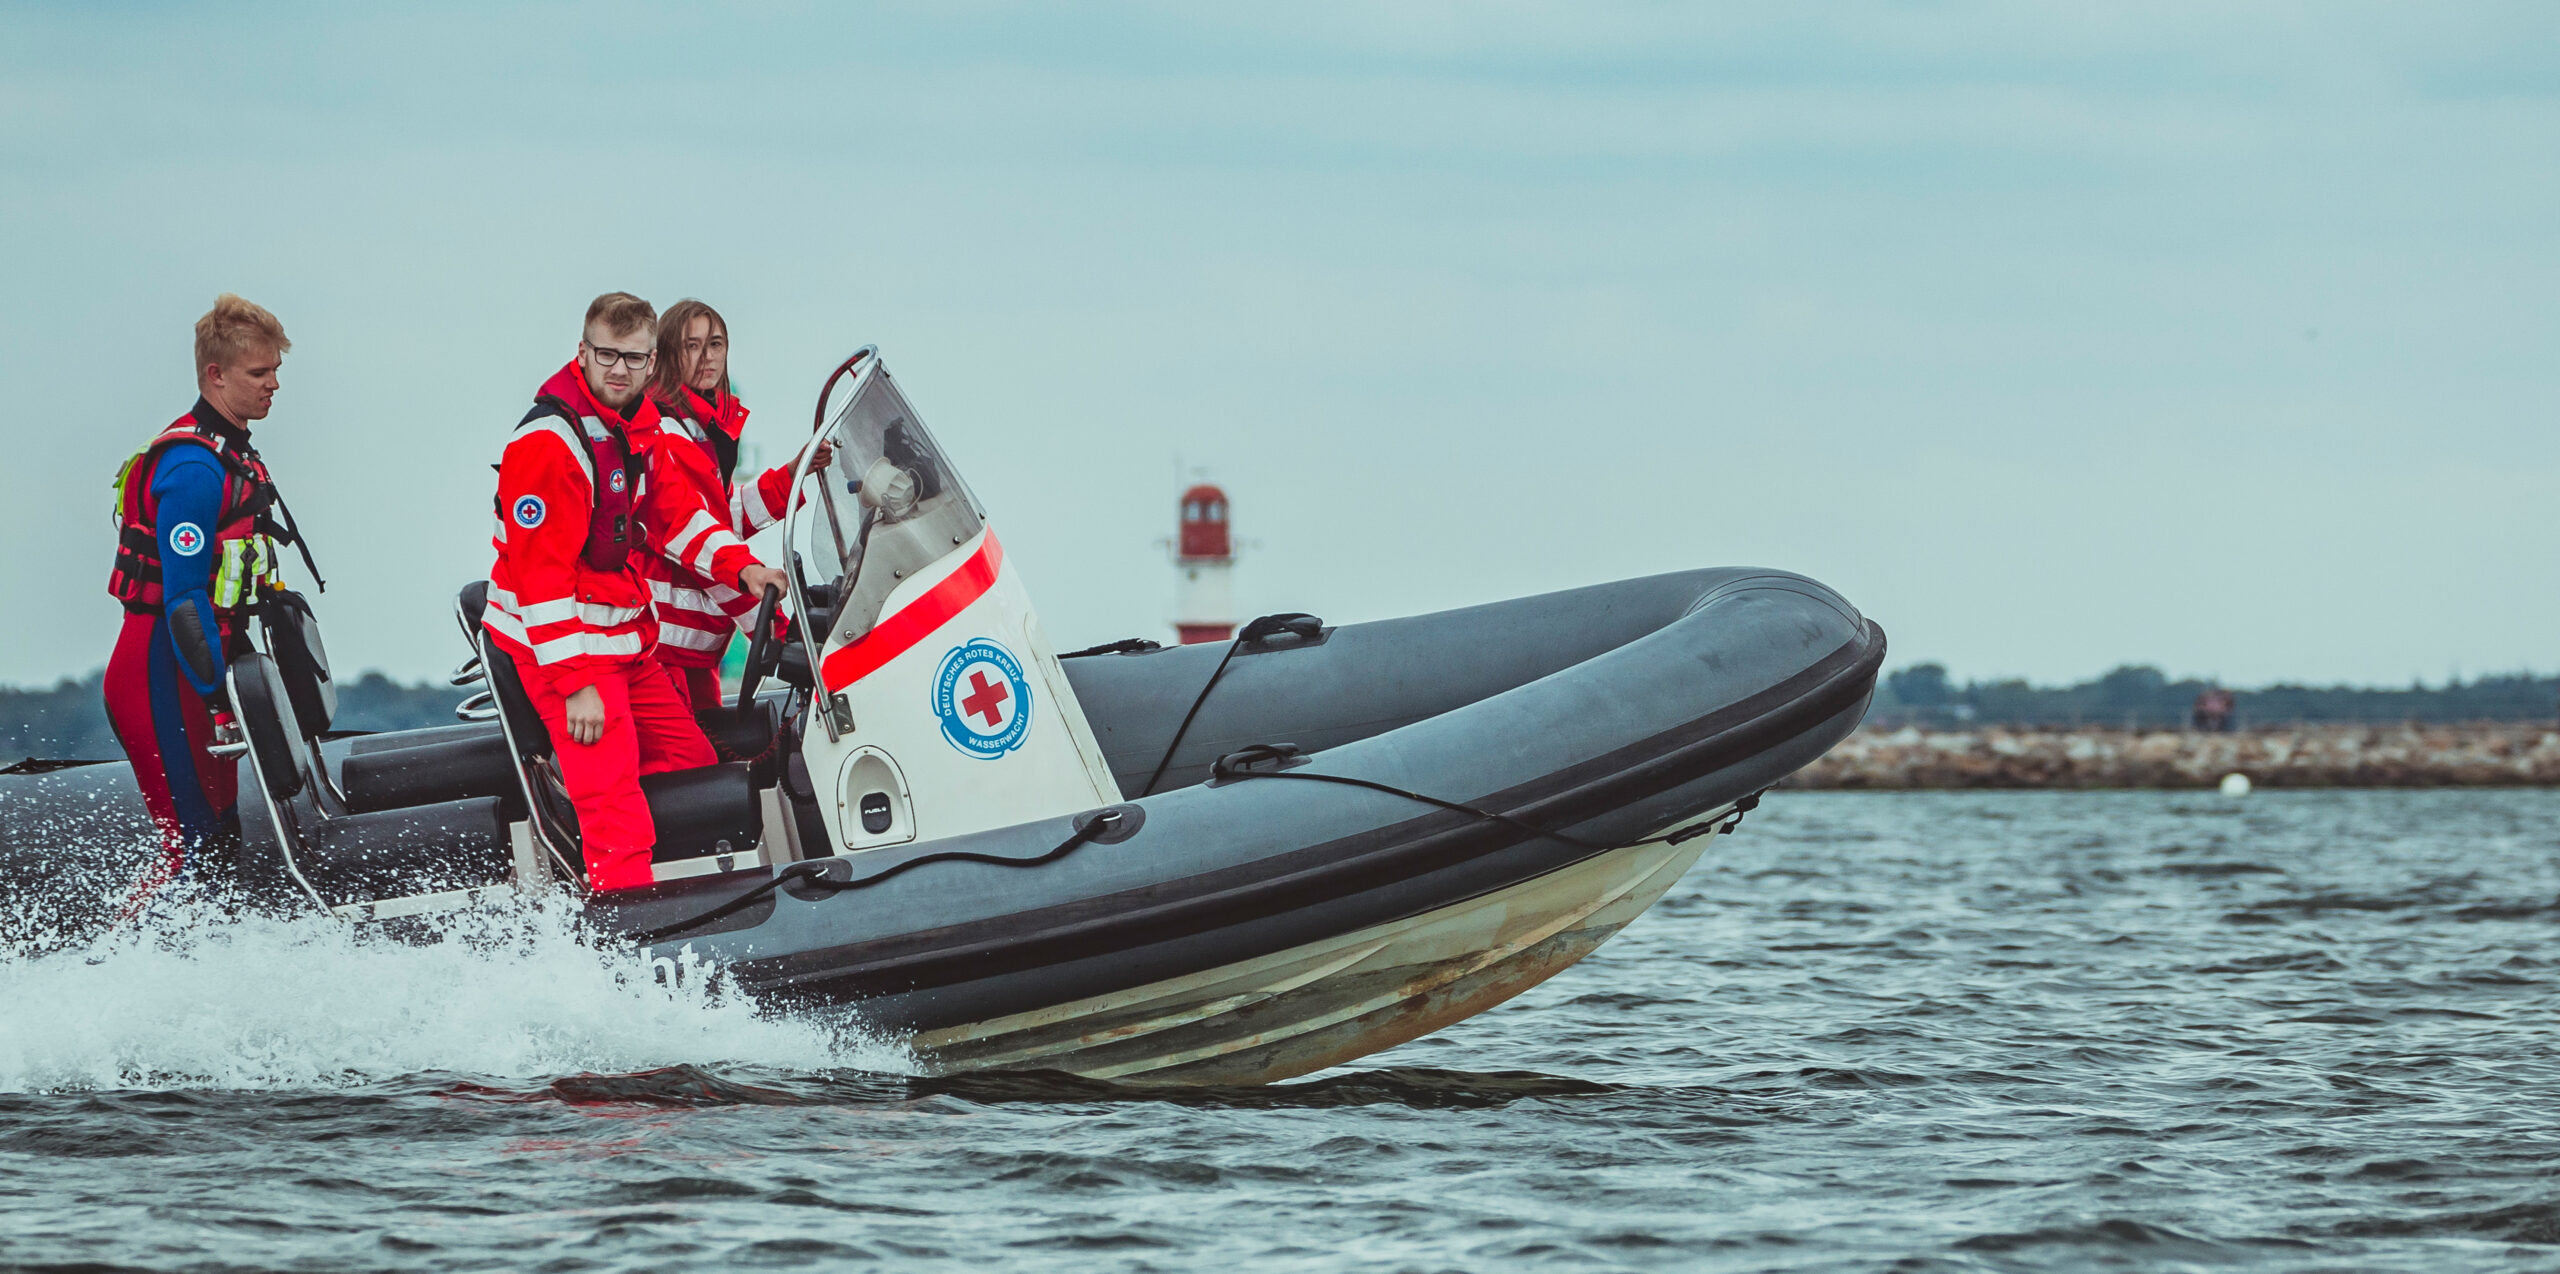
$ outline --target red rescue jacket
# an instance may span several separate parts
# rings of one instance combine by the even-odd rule
[[[653,558],[670,558],[735,592],[740,571],[755,563],[748,549],[687,483],[653,480],[652,455],[666,444],[656,407],[643,397],[627,419],[595,400],[574,360],[543,385],[539,397],[557,401],[577,418],[540,410],[520,424],[499,465],[495,554],[484,624],[502,649],[539,667],[564,696],[592,683],[599,673],[645,659],[659,637],[644,569]],[[609,547],[612,528],[596,524],[597,513],[628,507],[631,526],[619,561]],[[626,468],[613,463],[626,453],[637,462]]]
[[[657,399],[661,421],[660,442],[650,452],[653,481],[688,485],[708,509],[725,510],[729,532],[742,538],[776,522],[788,506],[792,466],[777,466],[750,483],[732,484],[739,439],[749,412],[735,396],[723,391],[713,400],[681,386],[673,400]],[[759,601],[680,563],[659,557],[646,570],[660,629],[656,657],[663,664],[680,667],[716,667],[731,637]]]

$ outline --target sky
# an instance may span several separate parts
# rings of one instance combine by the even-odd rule
[[[121,616],[102,588],[112,550],[109,480],[123,458],[193,401],[189,325],[225,289],[272,308],[295,341],[261,442],[331,580],[317,604],[338,667],[435,676],[464,654],[449,599],[487,566],[491,462],[598,291],[707,299],[728,315],[750,440],[772,461],[805,433],[820,380],[852,348],[874,343],[992,516],[1060,648],[1168,630],[1175,493],[1201,471],[1233,496],[1242,614],[1296,609],[1351,623],[1708,564],[1786,567],[1835,586],[1890,633],[1893,666],[1935,659],[1961,677],[2075,681],[2127,662],[2234,682],[2390,683],[2559,666],[2560,28],[2547,5],[1897,3],[1754,7],[1655,4],[208,5],[0,3],[0,357],[17,494],[0,507],[0,589],[22,602],[0,645],[0,683],[43,684],[102,665]]]

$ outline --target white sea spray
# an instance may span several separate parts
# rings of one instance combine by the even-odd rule
[[[403,941],[327,918],[230,918],[200,907],[177,907],[83,947],[37,956],[0,952],[0,1092],[152,1088],[284,1089],[348,1086],[419,1072],[452,1072],[502,1079],[542,1079],[579,1072],[627,1072],[668,1065],[722,1063],[801,1071],[913,1069],[902,1047],[855,1031],[764,1012],[714,978],[666,986],[636,954],[596,946],[580,935],[575,907],[562,898],[465,915],[444,925],[437,942]]]

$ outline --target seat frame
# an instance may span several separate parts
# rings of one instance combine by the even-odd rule
[[[472,642],[515,767],[526,810],[525,845],[519,848],[519,878],[537,872],[584,895],[588,892],[581,839],[559,778],[548,732],[525,693],[512,658],[496,644],[481,620],[486,584],[477,581],[456,596],[456,618]],[[706,853],[652,864],[655,880],[660,883],[697,876],[774,867],[804,857],[798,822],[781,787],[777,765],[770,782],[749,782],[758,817],[758,839],[751,848],[725,853]]]

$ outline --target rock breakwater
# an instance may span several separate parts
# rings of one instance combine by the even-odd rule
[[[2351,787],[2560,786],[2560,731],[2548,725],[2480,724],[2415,726],[2302,726],[2218,734],[2110,729],[1862,730],[1788,781],[1790,787],[1835,789],[2210,788],[2228,773],[2245,773],[2256,787]]]

